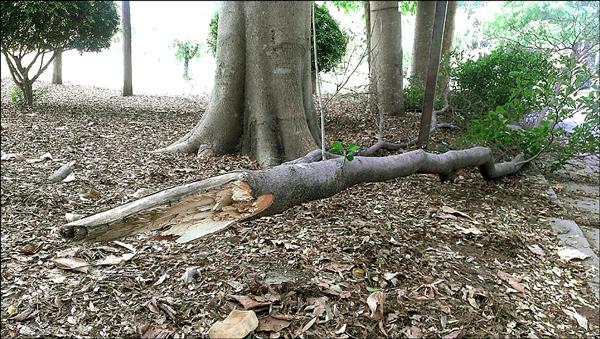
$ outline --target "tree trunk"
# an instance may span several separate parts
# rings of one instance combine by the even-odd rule
[[[418,145],[422,147],[426,147],[429,141],[432,122],[432,115],[434,104],[438,71],[439,67],[446,14],[448,1],[441,1],[437,0],[436,6],[432,38],[430,45],[430,54],[428,58],[429,62],[426,81],[420,125],[420,130],[418,140]]]
[[[33,102],[33,97],[32,82],[26,79],[24,79],[21,83],[21,89],[23,93],[23,96],[25,103],[26,106],[32,106]]]
[[[374,69],[372,81],[374,81],[377,95],[377,110],[383,114],[390,115],[400,115],[404,114],[404,105],[402,85],[403,78],[402,61],[401,30],[401,15],[398,9],[398,1],[371,1],[370,6],[371,38],[374,53],[371,59],[374,65]]]
[[[221,154],[237,152],[252,155],[261,166],[271,166],[286,160],[294,159],[315,148],[320,141],[319,128],[312,96],[310,46],[311,2],[224,2],[219,19],[217,46],[217,69],[215,77],[215,84],[207,110],[194,128],[179,140],[158,152],[178,152],[204,154]]]
[[[374,75],[373,52],[371,44],[371,29],[370,8],[370,4],[369,0],[364,2],[365,28],[365,32],[367,41],[366,45],[367,49],[368,77],[369,77],[368,92],[369,92],[368,97],[367,107],[370,112],[377,112],[377,97],[376,84],[374,79]]]
[[[127,0],[122,2],[122,15],[123,37],[124,75],[122,96],[129,96],[133,95],[132,86],[132,64],[131,41],[131,34],[130,11],[130,4]]]
[[[52,84],[61,84],[63,83],[62,76],[62,51],[58,50],[56,51],[55,52],[55,57],[53,61],[53,71]]]
[[[351,162],[340,158],[317,162],[278,166],[265,170],[232,172],[219,176],[171,188],[103,212],[64,225],[60,232],[63,237],[72,240],[106,241],[149,230],[160,230],[163,236],[169,236],[181,244],[223,229],[234,223],[280,213],[291,207],[310,201],[330,197],[350,187],[361,183],[385,181],[417,173],[427,173],[438,174],[442,180],[452,179],[458,170],[467,167],[478,166],[484,179],[489,180],[516,173],[524,165],[521,155],[510,162],[495,164],[490,148],[475,147],[466,150],[452,151],[442,154],[433,154],[418,150],[398,155],[377,158],[365,157],[356,157]]]
[[[415,32],[413,47],[413,51],[411,72],[411,76],[415,78],[420,86],[424,86],[430,51],[430,47],[436,3],[435,1],[417,1]],[[418,84],[410,84],[414,86]]]
[[[451,50],[453,41],[455,22],[455,16],[457,8],[457,1],[448,1],[447,11],[446,16],[444,27],[444,32],[442,44],[442,49],[441,53],[444,57],[444,55]],[[445,92],[444,95],[448,92],[448,78],[447,74],[441,74],[439,83],[440,87]]]
[[[446,16],[444,28],[444,32],[442,46],[442,55],[447,52],[452,48],[454,34],[455,22],[455,16],[457,9],[457,1],[448,1]]]
[[[185,80],[188,80],[189,78],[189,60],[188,58],[184,58],[184,72],[183,76]]]

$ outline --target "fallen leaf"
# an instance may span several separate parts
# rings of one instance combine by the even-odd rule
[[[269,315],[260,319],[259,320],[259,324],[256,330],[258,331],[273,332],[278,332],[285,328],[287,328],[290,324],[290,322],[286,320],[273,317]]]
[[[116,240],[112,242],[115,243],[115,244],[125,248],[132,252],[136,252],[136,248],[132,245]]]
[[[454,330],[442,338],[445,339],[454,339],[458,337],[460,335],[461,331],[460,329],[456,329],[458,330]]]
[[[38,158],[32,159],[26,159],[26,162],[29,163],[35,163],[42,162],[46,160],[53,160],[53,159],[52,155],[48,152],[46,152]]]
[[[157,286],[159,285],[166,280],[166,278],[170,275],[166,274],[162,274],[164,275],[161,275],[157,281],[153,284],[153,286]]]
[[[256,300],[250,296],[238,295],[231,295],[230,297],[238,301],[244,308],[248,310],[253,309],[258,307],[267,306],[271,304],[273,302],[266,300],[268,301],[262,301],[260,302]]]
[[[218,338],[243,338],[257,328],[259,323],[254,311],[245,311],[233,310],[224,321],[218,321],[212,325],[208,332],[208,336],[213,339]]]
[[[36,315],[37,315],[38,311],[31,308],[27,308],[27,309],[15,316],[13,319],[17,321],[23,321],[32,318]]]
[[[343,299],[348,298],[351,296],[351,291],[342,291],[339,293],[339,297]]]
[[[7,309],[7,311],[6,311],[9,316],[11,316],[15,315],[18,311],[17,307],[13,304],[11,304]]]
[[[347,325],[345,324],[343,324],[339,329],[335,331],[335,334],[339,335],[340,334],[344,333],[346,329]]]
[[[325,311],[326,307],[326,303],[328,299],[328,297],[324,296],[323,297],[319,297],[317,298],[313,297],[307,298],[307,302],[312,305],[314,305],[313,314],[313,316],[318,317]]]
[[[141,326],[136,326],[136,333],[143,339],[162,339],[166,338],[171,335],[173,331],[164,328],[160,328],[154,325],[146,324]]]
[[[586,330],[588,329],[588,322],[586,318],[578,313],[577,312],[568,310],[563,308],[563,312],[576,320],[579,326]]]
[[[412,326],[406,330],[405,334],[407,337],[412,339],[424,337],[423,336],[422,330],[418,327],[413,325],[414,326]]]
[[[365,271],[362,269],[358,267],[354,267],[351,272],[352,272],[352,276],[356,279],[360,279],[364,278],[365,274]]]
[[[305,332],[313,326],[317,319],[318,318],[314,317],[304,326],[302,328],[299,334],[298,335],[303,333]]]
[[[90,265],[83,259],[71,257],[58,257],[60,258],[55,257],[52,260],[58,268],[66,270],[73,270],[84,273],[87,273],[88,269]]]
[[[32,255],[36,253],[41,249],[43,244],[41,243],[37,244],[29,243],[25,245],[24,245],[19,251],[24,254],[28,255]]]
[[[442,212],[453,215],[458,215],[469,219],[473,219],[470,216],[465,213],[464,213],[453,208],[447,206],[443,206],[441,210],[442,210]]]
[[[96,262],[95,265],[119,265],[129,260],[134,257],[137,253],[126,253],[120,256],[118,256],[110,255],[103,259]]]
[[[541,247],[539,245],[536,244],[528,246],[528,249],[533,253],[540,256],[544,256],[545,254],[545,253]]]
[[[182,276],[182,280],[187,284],[193,282],[193,279],[196,274],[198,274],[197,268],[193,267],[188,267]]]
[[[498,271],[497,274],[498,277],[508,283],[512,288],[520,293],[524,293],[525,291],[525,286],[520,283],[520,279],[516,278],[511,275],[507,273],[502,271]]]
[[[384,272],[384,279],[389,281],[393,279],[398,274],[397,272],[395,273],[386,272],[385,274]]]
[[[589,257],[590,256],[576,249],[568,248],[563,248],[558,251],[559,258],[563,260],[568,261],[575,259],[579,259],[581,260],[585,259]]]
[[[21,153],[2,153],[0,159],[2,161],[9,161],[13,159],[17,160],[21,160],[25,159],[24,155]]]
[[[66,183],[71,182],[75,180],[75,176],[74,172],[72,172],[68,174],[62,181],[62,182]]]
[[[457,229],[461,231],[461,233],[466,234],[471,234],[478,235],[482,233],[481,230],[476,227],[465,228],[458,226],[456,226]]]
[[[382,318],[384,312],[383,307],[385,299],[385,295],[382,291],[378,291],[372,293],[367,299],[367,304],[371,312],[370,318],[378,320]]]
[[[92,199],[96,199],[100,197],[101,195],[95,188],[91,187],[86,193],[82,195],[83,198]]]
[[[325,266],[324,269],[327,270],[337,273],[340,272],[348,271],[354,266],[351,264],[342,264],[335,262],[331,262]]]

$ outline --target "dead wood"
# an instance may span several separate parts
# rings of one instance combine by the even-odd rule
[[[477,166],[485,180],[489,180],[516,173],[524,165],[522,155],[509,162],[495,163],[490,149],[485,147],[475,147],[469,149],[436,154],[418,150],[386,157],[356,157],[351,161],[340,158],[308,163],[286,164],[263,170],[233,172],[165,190],[100,213],[66,224],[61,229],[61,236],[71,240],[93,240],[97,241],[112,240],[143,231],[160,230],[162,235],[171,237],[178,242],[186,242],[223,229],[234,223],[279,213],[291,207],[310,201],[330,197],[356,184],[385,181],[418,173],[430,173],[439,175],[442,180],[450,179],[462,168]]]
[[[72,171],[73,167],[76,162],[72,161],[66,164],[65,164],[58,169],[51,175],[48,178],[49,181],[53,183],[59,182],[66,178]]]

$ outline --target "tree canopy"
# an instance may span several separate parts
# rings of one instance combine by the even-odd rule
[[[18,51],[23,54],[34,52],[76,49],[82,52],[92,52],[99,51],[110,46],[110,39],[116,33],[119,23],[119,16],[114,2],[104,1],[2,1],[0,5],[1,31],[2,35],[1,46],[3,51]]]

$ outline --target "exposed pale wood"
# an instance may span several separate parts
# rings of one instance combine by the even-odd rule
[[[48,178],[49,181],[53,183],[59,182],[66,178],[72,171],[73,167],[76,162],[72,161],[66,164],[65,164],[58,169],[51,175]]]

